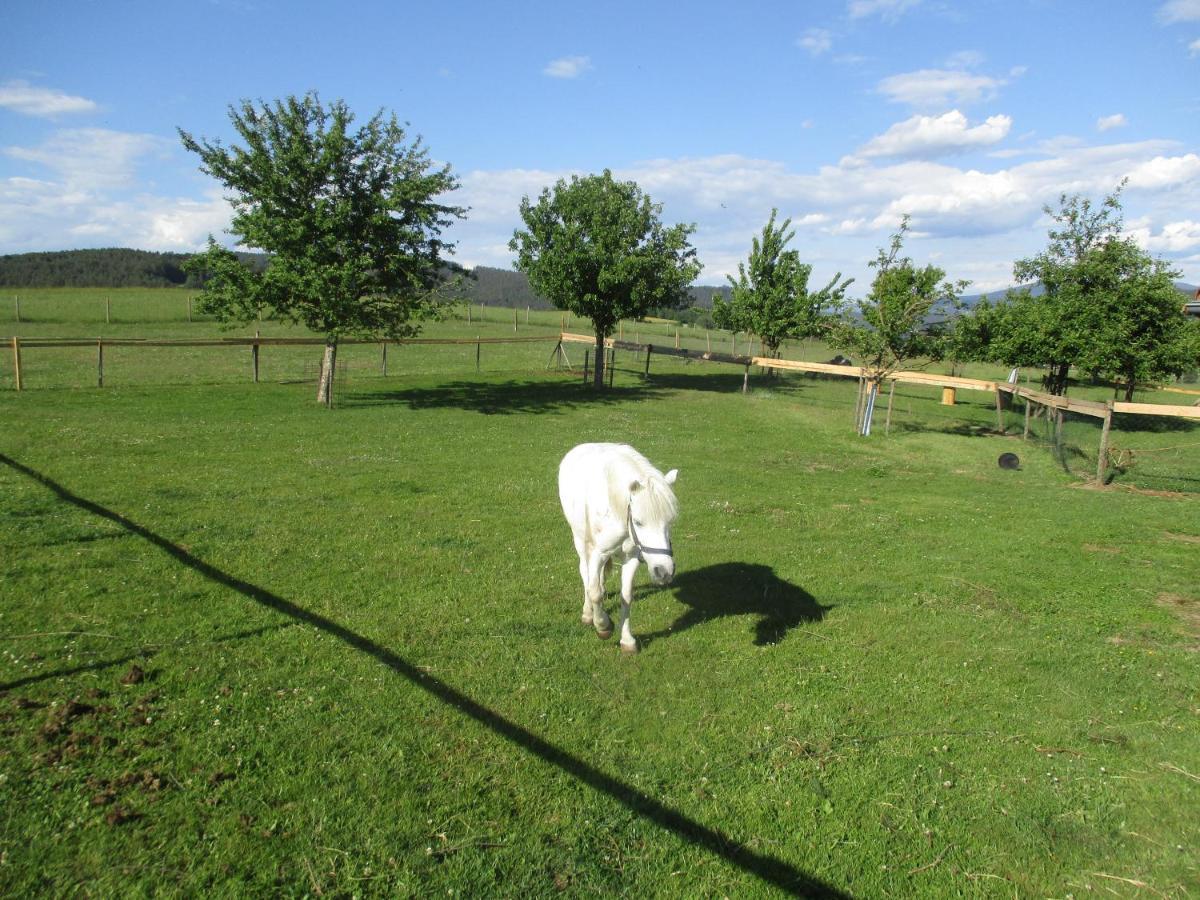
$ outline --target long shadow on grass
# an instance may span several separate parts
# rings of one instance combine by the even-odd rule
[[[778,577],[770,567],[758,564],[733,562],[718,564],[680,573],[675,578],[672,589],[677,599],[688,607],[687,611],[664,630],[638,636],[644,646],[716,618],[749,615],[757,617],[754,626],[754,644],[761,646],[778,643],[792,629],[804,622],[819,622],[832,607],[820,604],[806,591]]]
[[[342,400],[342,407],[370,407],[384,405],[402,405],[414,409],[430,409],[449,408],[470,410],[486,415],[539,414],[590,406],[611,405],[633,400],[651,399],[662,394],[662,390],[652,385],[617,386],[603,390],[595,390],[579,381],[545,380],[518,381],[511,380],[500,383],[483,381],[457,381],[431,388],[413,388],[347,394]]]
[[[214,567],[168,539],[107,508],[75,494],[48,477],[0,453],[0,463],[46,487],[63,501],[113,523],[146,540],[185,566],[263,606],[299,622],[318,628],[354,649],[369,656],[428,693],[502,737],[686,841],[713,853],[735,866],[787,892],[798,896],[849,897],[843,892],[785,862],[747,847],[719,830],[704,825],[635,788],[607,774],[491,710],[446,683],[421,670],[392,651],[326,617],[303,608],[275,594]]]

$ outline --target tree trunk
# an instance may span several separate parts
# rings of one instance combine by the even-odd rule
[[[1131,376],[1130,376],[1127,381],[1125,389],[1125,402],[1133,402],[1133,397],[1136,385],[1135,379]]]
[[[593,375],[593,386],[599,390],[603,390],[605,386],[604,381],[606,358],[605,348],[604,344],[605,338],[603,332],[597,328],[595,334],[596,338],[595,357],[595,367]]]
[[[323,356],[317,394],[317,402],[324,405],[328,408],[332,406],[335,369],[336,371],[337,338],[327,338]]]

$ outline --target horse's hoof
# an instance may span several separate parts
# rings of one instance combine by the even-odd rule
[[[607,630],[597,630],[596,633],[599,639],[604,640],[611,638],[613,631],[610,629]]]
[[[634,655],[638,653],[640,649],[638,644],[636,642],[632,645],[620,644],[621,652],[626,655]]]

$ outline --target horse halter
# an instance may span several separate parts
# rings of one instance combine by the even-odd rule
[[[634,525],[632,514],[632,499],[630,499],[627,508],[627,524],[629,533],[633,541],[639,559],[645,561],[644,554],[649,553],[668,556],[666,557],[673,558],[673,552],[670,545],[666,548],[662,548],[648,547],[642,544],[636,532]]]

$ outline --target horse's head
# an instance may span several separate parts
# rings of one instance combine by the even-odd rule
[[[664,476],[654,475],[631,482],[628,512],[628,529],[638,555],[645,562],[653,583],[662,586],[669,584],[674,577],[675,567],[670,533],[672,525],[678,513],[678,504],[671,487],[676,481],[678,471],[673,469]]]

